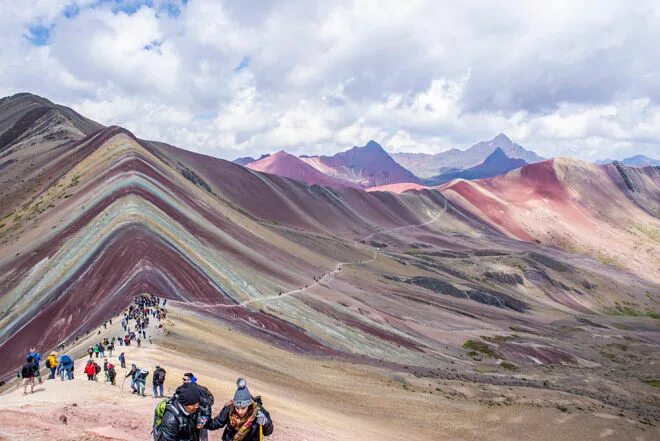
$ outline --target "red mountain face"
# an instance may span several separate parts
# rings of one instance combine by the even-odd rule
[[[300,181],[310,185],[321,185],[339,188],[352,187],[357,188],[359,186],[349,181],[328,176],[314,168],[296,156],[281,151],[274,154],[246,165],[250,169],[283,177]]]

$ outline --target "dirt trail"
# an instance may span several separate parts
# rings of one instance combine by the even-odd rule
[[[361,265],[371,263],[375,261],[380,253],[361,243],[377,235],[390,233],[407,229],[424,227],[433,223],[440,219],[446,212],[448,208],[446,199],[443,210],[428,221],[418,224],[404,226],[375,232],[354,241],[355,245],[365,249],[370,253],[372,253],[372,257],[368,259],[357,261],[338,262],[333,270],[325,274],[313,283],[301,288],[281,293],[277,295],[268,296],[246,300],[235,304],[226,304],[210,305],[206,303],[197,302],[172,300],[171,303],[179,305],[185,305],[186,307],[210,309],[227,309],[238,308],[255,303],[260,303],[272,301],[296,295],[307,291],[323,283],[330,283],[341,270],[344,266],[353,265]]]

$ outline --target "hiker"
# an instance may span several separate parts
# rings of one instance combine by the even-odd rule
[[[200,401],[200,394],[198,389],[192,384],[188,384],[179,388],[177,395],[169,401],[162,400],[157,406],[154,414],[153,437],[154,441],[198,441],[197,431]]]
[[[125,369],[126,367],[125,357],[124,352],[121,352],[119,356],[120,366],[120,367]]]
[[[90,358],[87,362],[85,367],[84,370],[85,374],[87,375],[88,381],[93,381],[96,374],[96,370],[94,361]]]
[[[73,380],[73,369],[74,363],[70,356],[66,354],[62,354],[59,358],[59,362],[58,367],[61,377],[62,382],[66,375],[67,380]]]
[[[107,375],[109,379],[112,386],[115,386],[116,374],[115,368],[114,364],[108,362],[107,367]]]
[[[37,375],[38,370],[38,366],[33,356],[29,354],[26,358],[26,363],[22,366],[20,374],[23,379],[23,383],[24,389],[23,395],[27,395],[27,390],[28,384],[30,387],[30,393],[32,394],[34,390],[34,379]]]
[[[141,347],[141,340],[138,336],[137,341],[137,346],[140,347]]]
[[[274,427],[272,421],[268,412],[263,408],[260,397],[253,398],[249,391],[245,380],[240,377],[237,381],[237,389],[232,400],[228,401],[218,415],[204,426],[210,430],[217,430],[225,426],[221,441],[258,441],[264,436],[270,436],[273,432]]]
[[[90,346],[87,351],[89,358],[92,358],[94,350],[93,350],[92,346]]]
[[[159,397],[163,398],[164,387],[164,383],[166,375],[166,371],[160,365],[156,365],[156,368],[153,374],[152,380],[153,386],[153,395],[155,398]]]
[[[114,345],[114,338],[113,336],[113,340],[107,347],[109,353],[109,357],[112,357],[112,354],[115,348]]]
[[[102,370],[100,365],[98,365],[95,361],[94,364],[94,381],[98,381],[98,375],[101,371]]]
[[[149,370],[145,368],[139,369],[136,375],[135,381],[137,384],[137,393],[143,397],[145,396],[146,382],[147,378],[149,374]]]
[[[101,358],[104,358],[105,356],[105,346],[101,343],[100,343],[96,346],[98,346],[99,354]]]
[[[46,367],[50,370],[50,374],[48,379],[51,380],[55,378],[55,376],[58,366],[57,353],[53,351],[50,354],[46,361]]]
[[[131,378],[131,381],[130,386],[133,391],[132,393],[136,393],[135,377],[138,371],[136,364],[132,364],[131,370],[126,374],[125,378]]]
[[[191,384],[196,387],[200,394],[200,404],[198,414],[197,436],[199,441],[208,441],[208,431],[204,427],[205,423],[212,418],[212,407],[214,403],[214,398],[209,389],[197,383],[197,379],[192,373],[188,372],[183,375],[183,384],[176,389],[174,396],[176,396],[182,388],[187,387]]]
[[[96,358],[100,357],[99,356],[100,349],[98,344],[93,346],[93,352]]]
[[[103,366],[103,370],[105,378],[105,382],[109,382],[110,380],[109,373],[109,369],[108,367],[109,363],[107,359],[104,359]]]
[[[34,362],[36,366],[36,375],[35,375],[41,385],[42,381],[40,373],[40,367],[41,353],[37,352],[35,347],[31,347],[28,356],[32,356]]]

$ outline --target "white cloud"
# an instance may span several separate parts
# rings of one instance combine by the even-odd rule
[[[522,1],[494,5],[490,2],[382,1],[299,2],[203,1],[108,2],[63,0],[39,1],[20,0],[4,4],[0,19],[1,95],[27,90],[71,106],[102,123],[123,125],[142,137],[156,139],[209,154],[230,157],[286,149],[295,153],[330,153],[375,139],[392,151],[441,151],[454,147],[463,148],[501,132],[544,156],[571,155],[589,159],[624,156],[639,152],[658,156],[660,141],[660,46],[660,6],[646,4],[558,1],[543,5]],[[36,29],[41,32],[42,47],[30,41]],[[63,13],[75,4],[75,15]]]

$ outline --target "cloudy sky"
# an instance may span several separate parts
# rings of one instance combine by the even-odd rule
[[[0,0],[0,96],[27,90],[69,106],[99,122],[124,126],[143,138],[159,140],[227,159],[284,149],[293,153],[331,153],[375,139],[391,152],[439,152],[453,147],[464,148],[502,132],[543,156],[573,156],[585,159],[620,158],[639,152],[660,158],[660,2],[505,1],[494,7],[495,1],[351,1],[161,0]]]

